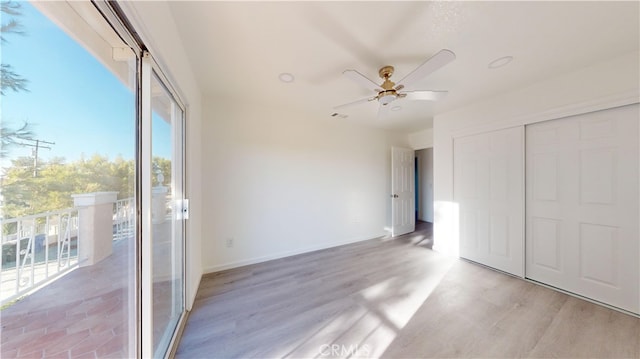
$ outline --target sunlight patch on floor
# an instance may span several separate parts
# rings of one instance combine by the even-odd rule
[[[371,347],[370,357],[380,357],[397,336],[398,332],[404,328],[438,285],[453,264],[453,260],[448,260],[444,263],[440,262],[429,265],[427,271],[428,275],[411,278],[396,277],[374,285],[364,290],[360,293],[363,305],[367,307],[369,313],[376,316],[383,325],[376,328],[363,343]]]
[[[273,356],[288,358],[375,358],[381,356],[428,298],[454,263],[454,259],[442,257],[425,258],[425,263],[419,272],[415,271],[383,280],[368,287],[353,295],[354,304],[330,318],[326,323],[307,337],[301,344],[284,348]],[[329,342],[326,338],[333,338]]]

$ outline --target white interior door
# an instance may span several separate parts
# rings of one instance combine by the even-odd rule
[[[392,227],[391,225],[392,236],[397,236],[415,231],[415,199],[414,195],[415,183],[415,161],[415,157],[414,150],[410,149],[392,147],[392,189],[391,193],[392,209]]]
[[[638,213],[638,133],[639,105],[633,105],[531,125],[526,128],[527,152],[527,218],[526,273],[528,278],[576,293],[636,313],[640,313],[639,281],[640,283]]]
[[[454,139],[454,199],[459,209],[459,222],[460,256],[467,259],[519,276],[524,276],[524,206],[523,199],[524,184],[523,127],[518,127],[458,138]]]

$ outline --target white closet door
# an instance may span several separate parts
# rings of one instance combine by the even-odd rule
[[[639,294],[640,272],[639,262],[640,256],[638,222],[639,185],[638,180],[638,136],[639,106],[633,105],[531,125],[526,127],[526,157],[527,171],[526,194],[527,208],[526,277],[636,313],[640,313],[640,298]]]
[[[524,276],[524,213],[523,193],[524,189],[524,162],[523,147],[524,135],[522,126],[488,133],[458,138],[454,139],[454,199],[459,207],[460,256],[467,259],[519,276]]]

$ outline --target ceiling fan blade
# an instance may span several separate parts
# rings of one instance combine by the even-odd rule
[[[381,87],[377,84],[357,71],[355,70],[346,70],[342,73],[356,83],[371,91],[377,92],[382,91]]]
[[[402,97],[408,100],[418,100],[437,101],[443,99],[449,93],[446,91],[431,91],[425,90],[423,91],[410,91],[402,93]]]
[[[443,49],[436,54],[431,57],[423,63],[397,83],[397,86],[407,86],[412,83],[434,72],[447,64],[451,62],[456,58],[455,54],[451,50]]]
[[[373,98],[366,98],[355,101],[348,103],[340,105],[334,107],[334,109],[338,109],[353,106],[351,105],[356,105],[361,103],[368,102],[375,100],[376,97],[371,97]]]

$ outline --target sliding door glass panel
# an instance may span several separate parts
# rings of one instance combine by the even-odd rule
[[[151,201],[153,270],[152,268],[153,304],[153,349],[155,357],[164,357],[184,309],[184,269],[183,257],[184,249],[184,227],[179,211],[183,196],[183,142],[182,138],[184,117],[183,111],[154,72],[151,81],[152,135],[152,192]]]
[[[2,149],[0,159],[2,250],[1,257],[0,288],[2,327],[1,357],[136,357],[136,255],[137,251],[135,189],[137,107],[136,103],[138,58],[90,2],[2,2],[2,68],[1,117]]]

